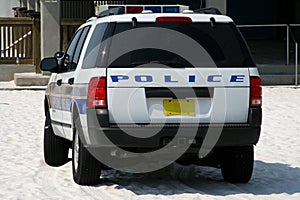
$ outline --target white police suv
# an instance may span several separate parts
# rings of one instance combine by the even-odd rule
[[[44,58],[41,63],[41,70],[53,72],[45,94],[45,108],[44,155],[46,163],[52,166],[60,166],[68,162],[68,150],[72,148],[72,161],[74,181],[79,184],[95,184],[99,181],[102,169],[113,168],[129,172],[142,173],[157,170],[174,162],[185,164],[196,164],[221,168],[224,180],[235,183],[244,183],[249,181],[252,175],[254,158],[253,146],[259,141],[262,115],[262,93],[259,75],[248,48],[242,36],[230,18],[219,14],[217,10],[209,9],[194,11],[186,10],[180,13],[182,6],[126,6],[114,7],[102,12],[96,17],[89,20],[78,29],[65,52],[59,52],[52,58]]]

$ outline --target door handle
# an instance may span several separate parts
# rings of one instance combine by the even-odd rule
[[[73,85],[74,83],[74,77],[69,79],[68,80],[68,84]]]
[[[56,80],[58,81],[56,82],[58,86],[61,86],[62,84],[62,79],[58,79],[60,80]]]

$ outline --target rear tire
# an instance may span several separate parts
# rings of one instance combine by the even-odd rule
[[[72,150],[72,164],[73,178],[76,183],[80,185],[93,185],[98,184],[100,180],[101,170],[101,165],[99,161],[91,155],[91,153],[85,148],[79,135],[79,132],[77,128],[75,128],[74,132]]]
[[[44,129],[44,159],[47,164],[54,167],[62,166],[63,165],[69,161],[68,154],[70,143],[71,142],[66,139],[55,135],[51,124],[51,120],[49,112],[46,112],[46,117]]]
[[[229,182],[232,183],[248,183],[251,178],[253,170],[254,156],[253,145],[249,145],[251,146],[234,147],[228,148],[225,153],[223,162],[221,166],[221,169],[224,180]]]

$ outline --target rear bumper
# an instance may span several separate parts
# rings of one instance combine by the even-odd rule
[[[132,129],[128,128],[115,128],[103,129],[89,128],[89,136],[91,143],[87,146],[96,147],[112,147],[116,146],[121,147],[144,148],[159,148],[165,145],[167,140],[168,141],[172,140],[177,133],[178,129],[174,128],[162,128],[158,133],[151,137],[145,138],[140,138],[132,136],[126,133],[135,133],[136,136],[138,132],[139,133],[144,135],[152,135],[155,130],[148,128],[136,128]],[[215,146],[240,146],[244,145],[255,144],[258,142],[260,134],[260,128],[256,127],[223,127],[221,131],[220,137],[218,137],[217,142]],[[201,145],[207,133],[208,129],[207,127],[197,127],[197,132],[195,138],[188,133],[193,132],[196,130],[193,128],[184,128],[180,130],[187,133],[184,137],[179,137],[177,141],[178,145],[187,143],[191,140],[195,139],[196,143],[195,145],[197,146]],[[209,130],[213,132],[219,132],[221,127],[213,127]],[[107,137],[113,144],[113,145],[107,142]]]
[[[179,141],[173,141],[179,145],[189,143],[192,147],[201,147],[202,143],[208,132],[216,135],[216,143],[215,147],[232,146],[238,146],[255,144],[259,141],[261,127],[262,113],[261,108],[252,108],[249,110],[248,123],[244,124],[225,124],[221,125],[215,124],[216,125],[200,124],[184,124],[180,125],[176,124],[170,125],[108,125],[107,111],[103,110],[97,111],[95,116],[95,110],[91,110],[87,112],[88,122],[88,126],[87,130],[90,143],[85,145],[88,147],[98,148],[107,147],[113,147],[117,146],[123,148],[143,148],[156,149],[160,148],[168,143],[168,141],[172,140],[179,130],[181,136],[176,139]]]

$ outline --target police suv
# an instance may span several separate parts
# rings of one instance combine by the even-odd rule
[[[196,164],[221,168],[222,174],[226,181],[234,183],[247,183],[252,176],[254,157],[253,146],[259,141],[262,115],[262,91],[258,71],[247,46],[242,36],[232,20],[213,9],[207,9],[195,11],[185,10],[179,6],[140,6],[113,6],[88,21],[78,29],[65,52],[57,52],[54,57],[42,59],[41,70],[52,72],[45,97],[44,159],[49,166],[60,166],[69,161],[68,152],[72,148],[72,164],[74,181],[79,184],[95,184],[100,180],[101,170],[111,168],[139,173],[156,170],[175,162],[183,164]]]

